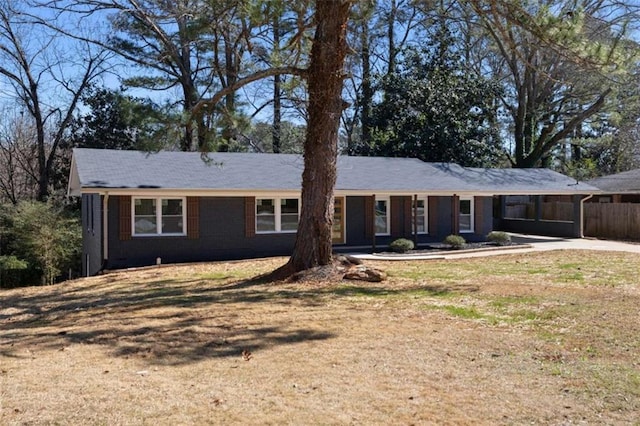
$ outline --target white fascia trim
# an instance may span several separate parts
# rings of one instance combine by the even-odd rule
[[[76,185],[77,175],[72,170],[68,192],[69,196],[79,196],[83,194],[96,193],[103,195],[107,193],[114,196],[123,195],[138,197],[183,197],[187,196],[204,197],[250,197],[295,198],[301,196],[301,190],[268,190],[246,189],[179,189],[121,188],[106,188],[82,187]],[[447,191],[439,190],[435,191],[425,190],[400,190],[396,191],[352,190],[338,189],[334,191],[334,196],[369,196],[373,195],[382,196],[412,196],[416,194],[420,196],[451,196],[488,197],[499,195],[576,195],[605,194],[604,191],[522,191],[459,191],[455,190]]]
[[[121,188],[114,189],[96,188],[85,188],[81,193],[99,193],[103,194],[107,192],[111,195],[120,196],[130,196],[136,198],[164,198],[199,197],[244,197],[248,196],[260,198],[300,198],[300,191],[276,191],[270,190],[266,191],[254,190],[197,190],[177,189]]]
[[[76,196],[80,196],[84,193],[87,193],[86,189],[81,187],[79,179],[79,176],[76,164],[75,156],[72,156],[71,167],[71,171],[67,191],[67,197]],[[106,191],[102,190],[97,190],[93,189],[92,193],[103,191],[106,193]]]

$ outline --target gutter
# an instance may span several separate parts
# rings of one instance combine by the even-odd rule
[[[594,194],[589,194],[588,196],[580,200],[580,238],[584,238],[584,229],[585,225],[584,220],[584,202],[594,197]]]

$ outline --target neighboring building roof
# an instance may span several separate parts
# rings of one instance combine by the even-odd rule
[[[75,148],[73,152],[72,167],[69,186],[69,195],[78,195],[85,192],[156,189],[181,191],[238,192],[261,191],[265,192],[300,191],[303,166],[303,156],[290,154],[225,153],[169,152],[148,153],[136,151],[111,150]],[[435,194],[465,193],[516,194],[569,194],[598,192],[596,188],[580,183],[564,175],[544,169],[473,169],[447,163],[426,163],[416,159],[400,158],[339,156],[336,191],[354,191],[374,193],[425,192]]]
[[[597,178],[587,181],[588,184],[598,188],[603,191],[609,193],[640,193],[640,169],[636,169],[620,173]]]

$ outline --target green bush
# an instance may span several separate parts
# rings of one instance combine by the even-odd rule
[[[401,238],[393,241],[390,245],[390,249],[395,252],[400,253],[404,253],[408,251],[413,250],[415,246],[414,245],[413,241],[407,239]]]
[[[445,238],[444,243],[450,246],[455,249],[459,249],[464,247],[466,243],[465,239],[461,236],[457,235],[450,235]]]
[[[23,284],[32,284],[39,278],[40,284],[52,284],[64,274],[69,269],[77,269],[80,260],[81,238],[81,228],[79,219],[70,212],[64,210],[61,206],[57,206],[50,203],[23,201],[8,209],[3,209],[2,226],[3,239],[6,244],[4,248],[12,258],[6,257],[2,264],[11,263],[12,270],[21,264],[15,260],[25,261],[28,265],[28,281]]]
[[[502,246],[503,245],[507,245],[511,243],[511,236],[505,232],[497,231],[491,231],[487,236],[487,241],[495,243]]]

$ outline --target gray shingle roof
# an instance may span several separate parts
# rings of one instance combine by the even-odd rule
[[[472,185],[478,190],[490,188],[497,193],[548,194],[564,193],[568,192],[577,194],[599,192],[595,187],[583,182],[579,182],[572,178],[557,172],[548,169],[534,168],[524,169],[508,168],[504,169],[490,168],[464,168],[455,164],[441,164],[437,166]]]
[[[75,148],[73,154],[73,166],[69,192],[72,196],[93,189],[140,189],[189,190],[300,191],[303,166],[303,156],[289,154],[223,153],[211,153],[206,156],[210,161],[203,161],[201,153],[169,152],[149,153],[145,152]],[[574,180],[558,173],[543,169],[476,169],[464,168],[454,164],[426,163],[416,159],[372,157],[353,157],[341,156],[338,160],[338,175],[336,189],[358,191],[370,193],[383,192],[520,193],[569,193],[592,192],[596,189],[583,184],[576,185]]]
[[[589,184],[596,187],[603,191],[610,193],[640,193],[640,169],[636,169],[620,173],[596,178],[586,182]]]

